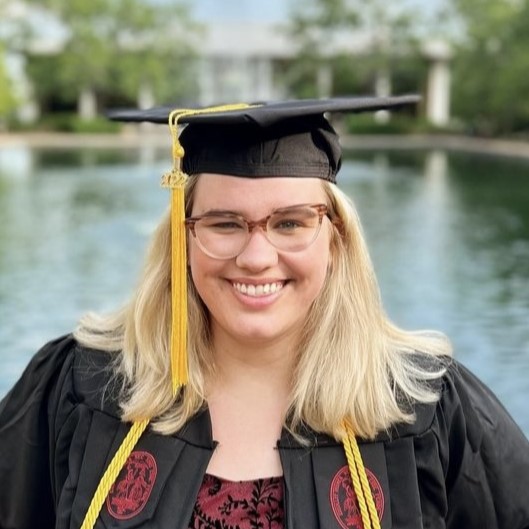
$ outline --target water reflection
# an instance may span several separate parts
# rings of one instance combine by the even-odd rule
[[[523,162],[440,152],[352,152],[340,175],[341,186],[354,198],[363,221],[388,313],[399,324],[407,328],[437,328],[447,333],[453,340],[458,356],[496,390],[528,434],[529,416],[525,403],[529,390],[529,165]],[[30,150],[26,161],[19,151],[8,159],[4,150],[0,160],[0,333],[2,372],[0,376],[0,395],[12,384],[35,349],[47,339],[71,329],[79,315],[90,309],[106,311],[122,303],[135,281],[148,237],[167,205],[167,194],[157,186],[161,175],[170,165],[167,152],[147,147],[139,150]]]
[[[394,320],[406,328],[435,328],[445,331],[454,343],[457,355],[494,388],[525,430],[529,433],[529,414],[526,403],[529,392],[529,237],[529,165],[525,162],[432,152],[423,154],[423,172],[417,166],[417,153],[409,153],[409,165],[405,163],[407,153],[371,155],[372,176],[366,177],[369,160],[364,154],[360,165],[355,159],[346,165],[347,189],[354,198],[363,219],[387,310]],[[387,158],[381,165],[380,156]]]

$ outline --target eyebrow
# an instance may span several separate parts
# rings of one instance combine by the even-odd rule
[[[223,215],[240,216],[244,216],[244,215],[241,211],[233,210],[213,209],[209,209],[211,210],[207,210],[201,214],[201,216],[208,215]]]
[[[199,215],[202,216],[226,215],[246,217],[242,211],[238,210],[209,209]],[[280,212],[294,208],[301,207],[309,205],[309,203],[301,203],[297,204],[293,204],[272,209],[269,214],[273,214],[279,212]]]

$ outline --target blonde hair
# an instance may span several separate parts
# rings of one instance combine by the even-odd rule
[[[299,348],[286,427],[297,435],[303,425],[339,438],[343,435],[342,420],[347,417],[358,436],[370,438],[398,423],[414,421],[411,404],[433,402],[439,397],[429,382],[442,376],[451,350],[448,340],[440,333],[404,331],[390,322],[383,310],[377,283],[355,208],[347,196],[332,184],[322,182],[327,197],[330,214],[336,224],[331,243],[332,262],[323,290],[310,309]],[[152,425],[159,433],[170,434],[178,430],[206,404],[204,381],[214,370],[208,311],[198,294],[188,271],[188,327],[189,383],[176,398],[172,397],[169,358],[170,312],[170,217],[166,214],[153,237],[140,283],[130,303],[121,310],[105,317],[89,314],[80,321],[74,337],[85,347],[117,352],[114,371],[123,380],[121,404],[122,419],[128,421],[153,417]],[[198,176],[191,176],[186,189],[186,213],[190,213]]]

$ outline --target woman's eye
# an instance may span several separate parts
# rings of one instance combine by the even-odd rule
[[[280,221],[279,221],[274,224],[274,229],[277,230],[293,230],[297,228],[303,227],[303,223],[298,220],[292,219],[285,219]]]
[[[244,226],[239,222],[232,220],[215,220],[207,222],[207,228],[219,231],[227,231],[244,230]]]

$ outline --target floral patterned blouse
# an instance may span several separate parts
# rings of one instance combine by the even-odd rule
[[[284,486],[282,477],[276,477],[246,481],[230,481],[206,474],[197,498],[190,524],[188,529],[284,529],[284,509],[283,504]]]

